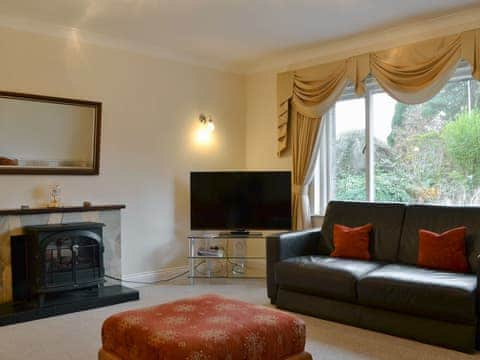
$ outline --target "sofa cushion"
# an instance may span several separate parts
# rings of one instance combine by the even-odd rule
[[[346,301],[355,302],[357,298],[356,289],[356,284],[357,280],[371,271],[381,267],[380,263],[368,261],[334,258],[323,256],[303,256],[286,259],[276,264],[275,271],[275,281],[281,288],[304,292],[314,295],[318,295]]]
[[[370,252],[372,260],[392,262],[396,261],[403,220],[406,206],[403,204],[385,203],[349,202],[345,201],[331,201],[328,205],[324,220],[322,227],[322,234],[319,244],[319,253],[323,255],[330,254],[333,250],[333,228],[334,224],[340,224],[351,227],[357,227],[369,223],[373,224],[373,229],[370,239]]]
[[[418,268],[413,266],[390,264],[370,272],[360,279],[357,284],[358,298],[361,304],[390,310],[459,323],[476,324],[476,289],[477,281],[475,276],[470,274],[463,274]]]
[[[365,260],[370,260],[369,245],[370,234],[373,228],[373,224],[367,224],[363,226],[353,228],[334,223],[334,234],[333,238],[334,246],[334,250],[329,256],[335,257]]]
[[[419,233],[420,228],[439,233],[442,233],[450,229],[463,226],[467,228],[465,240],[467,257],[472,272],[477,272],[477,263],[476,258],[480,251],[480,207],[458,207],[440,206],[418,205],[410,205],[406,211],[404,225],[400,242],[398,258],[400,262],[412,265],[416,264],[418,255]]]
[[[427,268],[447,271],[464,273],[469,271],[469,265],[466,257],[465,244],[466,227],[459,227],[447,231],[441,234],[425,230],[419,230],[419,244],[417,264],[418,266]]]

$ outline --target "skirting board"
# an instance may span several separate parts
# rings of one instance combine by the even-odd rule
[[[188,271],[188,266],[180,266],[174,267],[161,269],[152,271],[132,274],[123,276],[122,279],[126,282],[132,281],[133,282],[137,281],[140,282],[153,283],[158,282],[162,280],[167,279]],[[125,283],[128,287],[136,287],[145,286],[146,284]],[[188,274],[185,274],[184,277],[187,278]]]

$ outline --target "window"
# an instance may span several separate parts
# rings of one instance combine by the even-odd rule
[[[358,98],[351,88],[347,88],[342,96],[325,116],[322,133],[321,149],[311,190],[313,213],[322,215],[329,200],[358,200],[469,205],[480,205],[480,83],[471,78],[469,67],[462,63],[451,79],[433,99],[418,105],[408,105],[398,102],[383,91],[373,79],[368,79],[366,95]]]

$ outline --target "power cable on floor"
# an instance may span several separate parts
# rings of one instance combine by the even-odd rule
[[[168,282],[174,280],[183,276],[189,273],[190,271],[188,270],[178,274],[166,279],[161,279],[151,282],[146,282],[129,280],[125,280],[109,275],[105,274],[104,277],[114,280],[127,283],[131,283],[147,285],[152,285],[163,282]],[[205,262],[206,261],[202,261],[195,266],[195,269],[199,266]]]

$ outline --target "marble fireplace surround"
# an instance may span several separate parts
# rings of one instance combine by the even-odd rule
[[[5,210],[0,210],[0,304],[12,301],[12,278],[11,259],[10,240],[11,236],[17,236],[23,234],[23,227],[35,225],[67,223],[89,221],[104,223],[103,238],[105,250],[104,255],[104,259],[105,273],[115,277],[121,278],[121,209],[125,208],[125,205],[102,205],[104,206],[78,207],[46,208]]]

